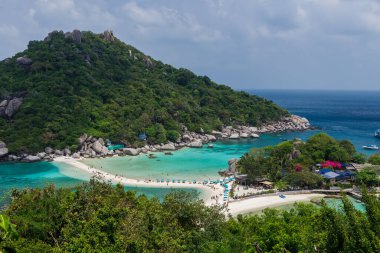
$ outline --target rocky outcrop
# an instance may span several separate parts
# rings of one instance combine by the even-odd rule
[[[65,38],[67,39],[71,39],[75,42],[77,43],[81,43],[82,34],[80,30],[75,29],[75,30],[72,31],[74,32],[66,32],[65,34]]]
[[[239,133],[233,133],[228,137],[231,139],[239,139],[240,137]]]
[[[63,150],[63,154],[66,156],[72,155],[71,154],[71,150],[67,147]]]
[[[231,158],[228,162],[228,172],[232,173],[236,173],[237,171],[237,167],[238,159],[234,158],[232,160]]]
[[[223,139],[252,138],[259,138],[259,134],[262,133],[288,131],[297,131],[309,129],[310,125],[307,119],[294,115],[291,116],[283,119],[282,121],[270,124],[266,124],[260,127],[234,126],[226,126],[219,131],[213,131],[209,134],[191,132],[184,126],[182,126],[182,135],[177,139],[175,143],[169,142],[165,144],[146,145],[140,148],[135,148],[129,147],[113,151],[107,149],[105,142],[102,138],[98,138],[84,134],[79,138],[80,150],[71,156],[77,159],[82,157],[87,158],[99,157],[117,155],[127,155],[134,156],[145,153],[160,151],[173,151],[183,147],[202,148],[204,144]],[[51,160],[55,157],[64,155],[68,156],[72,154],[68,147],[62,150],[55,150],[50,147],[45,148],[45,152],[41,152],[34,156],[23,155],[19,156],[12,155],[4,156],[9,153],[4,143],[0,141],[0,156],[8,157],[8,160],[15,161],[26,161]],[[233,173],[236,171],[237,159],[233,159],[229,161],[229,172]],[[291,155],[294,159],[299,156],[300,152],[296,148]],[[8,102],[0,101],[0,107],[8,106]],[[214,147],[210,143],[207,147]],[[129,145],[125,141],[124,145]]]
[[[113,42],[115,39],[114,34],[113,36],[113,31],[111,30],[107,30],[103,32],[103,38],[108,41]]]
[[[172,143],[168,143],[160,147],[161,150],[169,150],[173,151],[176,150],[175,145]]]
[[[139,151],[137,149],[131,148],[124,148],[123,150],[126,155],[128,155],[135,156],[139,154]]]
[[[145,56],[144,58],[144,62],[149,69],[151,69],[155,66],[154,65],[152,61],[149,57]]]
[[[280,121],[275,123],[270,124],[266,124],[259,128],[258,128],[257,132],[260,133],[276,132],[293,131],[301,131],[306,130],[310,128],[310,124],[308,120],[305,118],[296,115],[292,115],[289,117],[284,118]]]
[[[18,64],[23,67],[29,67],[32,63],[33,62],[32,59],[25,56],[21,56],[23,57],[18,57],[16,60],[17,64]]]
[[[0,141],[0,157],[2,157],[8,154],[8,148],[7,148],[5,143],[2,141]]]
[[[22,105],[24,96],[26,96],[26,94],[24,91],[23,93],[13,94],[15,95],[5,97],[1,99],[0,100],[0,117],[5,118],[11,118],[21,106]]]
[[[41,158],[37,156],[29,155],[22,159],[23,162],[36,162],[41,161]]]
[[[104,145],[101,141],[97,140],[92,144],[92,150],[93,150],[98,154],[102,155],[106,155],[108,152],[107,146],[106,148]]]
[[[45,149],[45,153],[47,154],[51,154],[55,151],[50,147],[46,147]]]
[[[188,147],[197,148],[201,148],[203,144],[201,140],[196,140],[188,144]]]

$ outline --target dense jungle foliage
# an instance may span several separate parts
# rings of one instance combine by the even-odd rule
[[[80,135],[84,133],[117,141],[125,141],[134,145],[139,145],[138,134],[146,132],[149,143],[162,143],[168,140],[174,141],[179,135],[182,123],[193,131],[200,132],[201,128],[206,132],[219,128],[225,124],[259,125],[265,122],[276,121],[289,113],[270,101],[242,92],[237,92],[226,86],[216,84],[206,76],[198,76],[186,69],[179,69],[152,59],[133,47],[122,42],[116,38],[112,41],[106,40],[100,35],[89,32],[83,32],[80,44],[64,36],[63,32],[53,32],[45,41],[31,41],[26,50],[0,62],[0,98],[21,92],[27,92],[22,106],[11,119],[0,118],[0,139],[6,142],[11,152],[32,152],[39,151],[46,147],[61,148],[68,146],[75,150]],[[16,59],[23,56],[33,59],[32,65],[27,67],[17,64]]]
[[[30,253],[59,252],[203,252],[295,252],[348,252],[380,252],[380,200],[363,190],[366,213],[355,210],[351,202],[343,196],[344,206],[339,210],[327,207],[323,202],[319,208],[310,204],[297,204],[291,211],[281,211],[268,208],[262,215],[244,216],[233,218],[226,217],[219,207],[207,207],[190,192],[172,192],[161,203],[157,198],[149,199],[144,196],[138,196],[133,192],[125,192],[122,186],[114,187],[108,184],[93,180],[78,187],[74,191],[69,189],[56,189],[52,186],[41,189],[33,189],[13,192],[12,201],[0,216],[9,222],[0,225],[0,252],[26,252]]]
[[[275,146],[271,146],[259,149],[253,149],[242,157],[239,161],[238,165],[240,172],[247,174],[251,181],[255,181],[258,179],[267,179],[277,183],[277,188],[297,187],[304,188],[319,188],[323,183],[323,178],[314,172],[315,165],[329,160],[343,163],[358,162],[364,163],[365,161],[361,154],[357,153],[355,147],[350,141],[346,140],[339,141],[324,133],[320,133],[311,137],[305,142],[297,140],[283,142]],[[379,182],[378,176],[372,168],[368,168],[358,173],[358,178],[359,184],[365,184],[368,186],[377,186]],[[371,156],[368,160],[370,163],[373,159]]]

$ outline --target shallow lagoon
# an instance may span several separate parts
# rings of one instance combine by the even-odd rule
[[[117,157],[102,159],[88,159],[83,161],[88,165],[115,174],[122,175],[129,178],[158,180],[165,179],[196,180],[215,179],[219,178],[218,171],[228,168],[228,160],[232,158],[239,158],[246,152],[255,147],[262,147],[279,143],[283,139],[293,139],[297,137],[305,140],[318,131],[308,131],[304,132],[291,132],[287,133],[262,135],[260,139],[228,140],[214,143],[214,148],[207,148],[207,144],[202,148],[184,148],[172,153],[174,155],[166,155],[163,153],[154,153],[158,158],[150,159],[147,154],[133,157]]]

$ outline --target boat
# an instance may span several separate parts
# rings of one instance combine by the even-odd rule
[[[380,129],[376,130],[374,135],[375,137],[380,138]]]
[[[379,150],[379,147],[376,145],[371,145],[369,146],[362,146],[363,149],[372,150]]]

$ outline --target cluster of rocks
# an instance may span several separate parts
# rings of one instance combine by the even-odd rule
[[[18,161],[31,162],[43,160],[51,160],[59,156],[70,156],[77,159],[82,157],[85,158],[92,158],[110,156],[116,155],[121,156],[127,155],[132,156],[160,151],[173,151],[183,147],[200,148],[205,144],[219,140],[226,139],[251,138],[259,138],[259,134],[271,132],[292,131],[299,131],[309,129],[310,125],[308,120],[304,118],[294,115],[283,119],[282,121],[271,124],[267,124],[260,127],[234,126],[236,127],[228,126],[224,127],[221,131],[214,131],[210,134],[205,134],[201,128],[200,133],[190,132],[184,125],[182,128],[182,134],[175,142],[171,142],[152,145],[146,145],[140,148],[127,147],[115,150],[109,150],[105,142],[102,138],[98,138],[84,134],[79,139],[79,150],[72,154],[69,148],[62,150],[57,150],[47,147],[44,152],[39,153],[35,155],[30,155],[26,154],[18,156],[12,155],[7,156],[8,160],[14,160]],[[6,156],[8,152],[4,142],[0,142],[0,157]],[[229,172],[235,172],[237,160],[229,160]]]
[[[54,149],[50,147],[46,147],[44,151],[45,152],[40,152],[34,155],[28,154],[21,154],[17,155],[11,154],[8,155],[6,160],[11,161],[32,162],[36,162],[44,160],[47,161],[52,161],[54,158],[62,156],[70,156],[71,152],[69,148],[67,146],[64,150]]]
[[[112,42],[116,39],[115,38],[113,34],[113,31],[111,30],[106,30],[105,32],[104,30],[102,37],[106,40]]]
[[[269,133],[291,131],[301,131],[309,129],[310,125],[309,121],[305,118],[296,115],[292,115],[289,117],[284,117],[281,121],[264,125],[260,127],[234,126],[236,127],[228,126],[224,127],[221,131],[213,131],[211,133],[219,139],[229,139],[252,138],[259,138],[259,134],[265,133]]]
[[[0,157],[2,157],[8,154],[8,149],[6,145],[3,141],[0,141]]]
[[[275,123],[263,125],[262,127],[258,129],[258,133],[278,132],[291,131],[302,131],[306,130],[310,128],[310,124],[308,120],[306,118],[295,115],[291,115],[290,117],[287,117],[280,121]]]
[[[32,63],[33,62],[32,59],[26,56],[21,56],[23,57],[18,57],[16,60],[17,64],[23,67],[29,67]]]
[[[82,32],[76,29],[71,32],[66,32],[65,34],[65,38],[67,39],[71,39],[75,42],[77,43],[81,43],[82,34]]]
[[[21,92],[11,96],[7,96],[0,99],[0,117],[5,118],[11,118],[14,114],[21,106],[24,98],[26,94],[26,92]]]

